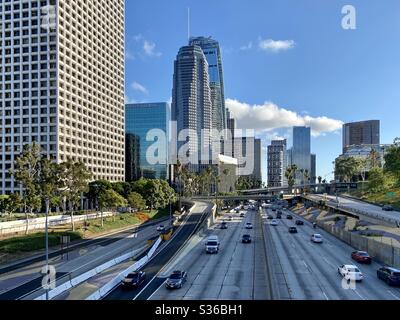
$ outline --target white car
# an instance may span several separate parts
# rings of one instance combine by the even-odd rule
[[[278,226],[279,225],[279,221],[275,219],[273,219],[270,224],[273,226]]]
[[[357,266],[351,265],[342,265],[338,267],[338,272],[341,276],[347,280],[360,281],[361,281],[365,278],[364,277],[362,273],[358,268]]]
[[[311,241],[315,243],[323,243],[323,237],[319,234],[313,234],[311,237]]]
[[[246,229],[253,229],[253,227],[252,223],[248,222],[246,224]]]

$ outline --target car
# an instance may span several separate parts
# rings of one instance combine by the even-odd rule
[[[279,225],[279,221],[275,219],[274,218],[271,222],[271,225],[274,226],[278,226]]]
[[[161,232],[165,231],[165,226],[163,225],[161,225],[157,227],[157,231],[160,232]]]
[[[342,265],[338,267],[338,272],[341,276],[347,280],[359,281],[359,282],[363,280],[364,278],[363,274],[362,273],[358,268],[357,266],[351,265]]]
[[[228,221],[232,221],[233,219],[233,217],[232,216],[228,216],[227,219]]]
[[[246,229],[253,229],[253,227],[252,223],[248,222],[246,224]]]
[[[289,227],[289,233],[298,233],[298,232],[296,227]]]
[[[377,275],[378,279],[385,281],[388,285],[393,286],[400,286],[400,269],[397,269],[389,267],[383,267],[377,270]]]
[[[351,258],[359,263],[371,264],[372,260],[372,259],[367,252],[363,251],[355,251],[351,253]]]
[[[242,243],[251,243],[252,239],[251,241],[251,236],[247,234],[246,234],[242,236]]]
[[[221,229],[228,229],[227,224],[226,222],[222,222],[220,228]]]
[[[122,281],[122,287],[128,289],[132,288],[136,288],[140,286],[145,280],[146,279],[146,275],[145,272],[141,271],[137,271],[135,272],[129,273]]]
[[[276,208],[272,208],[272,211],[275,212],[277,211]]]
[[[245,217],[245,213],[242,212],[240,215],[240,217]]]
[[[300,220],[296,220],[295,224],[299,226],[302,225],[304,225],[304,222]]]
[[[282,219],[282,216],[278,214],[276,217],[276,219]]]
[[[183,284],[187,281],[187,274],[185,271],[181,271],[177,270],[178,271],[173,271],[166,281],[165,285],[167,289],[178,289],[182,288]]]
[[[236,209],[235,212],[238,213],[241,211],[238,209]]]
[[[267,218],[269,220],[273,220],[273,216],[272,215],[268,215]]]
[[[389,205],[384,205],[382,208],[383,211],[394,211],[394,210],[393,206]]]
[[[289,220],[293,220],[293,216],[289,215],[287,215],[287,219]]]
[[[322,235],[318,234],[313,234],[311,237],[311,241],[315,243],[321,243],[323,242],[323,238]]]

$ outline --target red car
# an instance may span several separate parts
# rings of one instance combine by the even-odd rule
[[[357,261],[358,263],[371,264],[372,260],[372,259],[367,252],[363,251],[354,251],[356,252],[352,252],[351,256],[353,260]]]

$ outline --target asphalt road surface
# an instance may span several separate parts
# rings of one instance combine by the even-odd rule
[[[220,230],[220,222],[215,225],[215,229],[203,234],[196,235],[183,251],[160,275],[159,287],[150,298],[157,300],[247,300],[265,300],[270,298],[270,290],[268,280],[266,264],[266,255],[264,243],[261,232],[260,218],[255,211],[248,211],[242,219],[239,214],[227,214],[233,217],[233,221],[227,221],[228,229]],[[187,281],[181,289],[171,290],[166,289],[164,283],[169,274],[175,270],[185,270],[188,275]],[[206,254],[205,249],[205,241],[210,234],[218,236],[221,242],[219,254]],[[253,242],[249,244],[242,244],[242,234],[250,234]],[[249,230],[245,228],[246,222],[251,222],[255,229]]]
[[[104,300],[147,300],[152,293],[156,290],[165,279],[160,278],[157,276],[159,272],[174,256],[178,251],[194,233],[201,222],[208,212],[211,212],[212,205],[204,202],[196,202],[195,206],[191,213],[184,224],[180,228],[170,241],[166,245],[163,249],[156,254],[142,269],[146,274],[146,281],[137,289],[128,290],[124,289],[120,286],[116,287],[109,295],[104,298]]]
[[[142,247],[145,245],[148,239],[158,235],[155,223],[150,223],[135,228],[102,238],[85,245],[75,247],[68,252],[68,260],[66,252],[63,255],[58,252],[50,256],[49,264],[55,267],[56,272],[57,285],[62,284],[63,280],[69,280],[64,277],[70,273],[72,277],[76,277],[106,262],[122,255],[134,249]],[[24,297],[30,299],[42,293],[36,291],[31,298],[30,293],[41,289],[43,276],[40,273],[45,261],[34,259],[23,263],[17,263],[14,268],[9,267],[11,270],[0,275],[0,300],[15,300]]]
[[[400,300],[400,289],[389,286],[377,278],[376,271],[382,266],[374,261],[371,265],[362,265],[351,259],[351,253],[354,249],[328,233],[320,229],[314,230],[312,224],[288,211],[284,210],[279,226],[271,226],[264,213],[264,225],[266,236],[270,237],[271,243],[275,247],[280,264],[283,270],[285,280],[289,290],[290,299],[307,300]],[[354,287],[346,285],[336,268],[343,264],[357,265],[366,278],[360,283],[356,283]],[[296,226],[299,234],[289,234],[288,227],[295,226],[295,219],[306,221],[304,226]],[[320,233],[324,239],[324,243],[320,244],[312,243],[310,239],[313,233]],[[287,212],[293,216],[294,220],[286,220]],[[275,215],[269,208],[265,210],[270,214]]]

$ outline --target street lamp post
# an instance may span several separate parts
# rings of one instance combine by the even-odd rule
[[[46,275],[48,278],[49,274],[49,250],[48,231],[48,221],[49,205],[49,201],[50,200],[46,199],[46,211],[45,230],[45,247],[46,265]],[[46,301],[49,300],[49,290],[48,285],[47,283],[45,292],[46,294]]]

